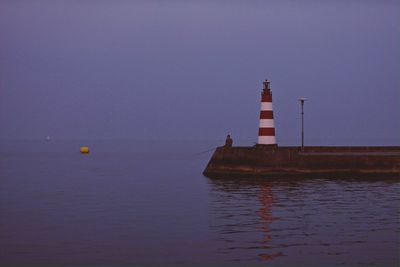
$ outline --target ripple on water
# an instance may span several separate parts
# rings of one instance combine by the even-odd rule
[[[255,180],[226,181],[210,180],[212,203],[211,215],[216,219],[210,224],[210,229],[215,232],[219,241],[219,250],[227,254],[240,253],[247,255],[252,262],[266,261],[278,264],[292,263],[301,264],[340,264],[344,262],[348,264],[395,264],[399,259],[395,248],[400,246],[399,239],[394,237],[399,231],[399,182],[391,180],[387,181],[368,181],[317,179],[311,180],[306,179],[294,181],[286,180],[269,181]],[[378,253],[369,253],[372,251],[385,251]],[[225,242],[227,237],[229,235],[229,242]],[[363,258],[357,258],[364,253]],[[303,257],[308,254],[312,257]],[[242,211],[247,207],[246,212]]]

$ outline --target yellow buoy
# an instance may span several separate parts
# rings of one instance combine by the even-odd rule
[[[80,146],[80,151],[82,154],[86,154],[89,153],[89,147],[85,146],[81,147]]]

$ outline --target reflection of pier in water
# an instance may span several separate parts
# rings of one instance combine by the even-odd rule
[[[212,209],[214,213],[210,223],[216,252],[215,259],[234,264],[255,264],[259,263],[278,264],[318,265],[397,265],[399,257],[396,249],[400,241],[396,238],[398,231],[398,198],[399,182],[398,178],[385,178],[375,179],[370,177],[344,178],[331,177],[320,179],[303,177],[296,179],[285,179],[221,180],[210,180]]]
[[[267,261],[282,255],[271,243],[272,237],[270,230],[270,223],[275,220],[271,212],[274,202],[272,188],[272,184],[264,181],[260,181],[228,180],[224,179],[222,180],[211,180],[212,192],[216,199],[213,201],[216,220],[212,225],[212,230],[219,234],[218,239],[223,241],[218,250],[221,254],[240,254],[242,260],[244,255],[250,261]]]

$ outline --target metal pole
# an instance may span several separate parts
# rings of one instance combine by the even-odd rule
[[[302,142],[302,151],[304,151],[304,101],[302,101],[302,114],[301,112],[302,116],[302,130],[301,134]]]
[[[302,115],[301,122],[301,151],[304,151],[304,103],[306,99],[304,98],[300,98],[299,100],[301,104],[301,117]]]

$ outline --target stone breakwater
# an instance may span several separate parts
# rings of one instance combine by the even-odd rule
[[[298,147],[285,147],[257,145],[252,147],[218,147],[213,154],[203,173],[207,177],[261,176],[299,175],[299,176],[320,174],[349,175],[359,174],[363,176],[376,175],[390,175],[400,178],[400,146],[371,147],[367,146],[361,147],[339,147],[335,146],[329,147],[305,147],[303,151]]]

